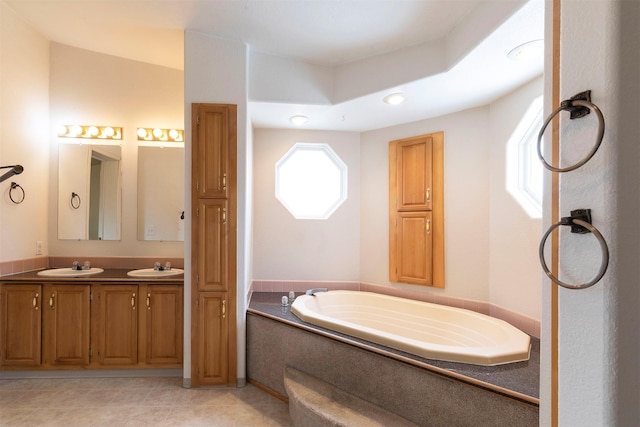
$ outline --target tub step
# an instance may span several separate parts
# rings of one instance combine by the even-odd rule
[[[408,420],[348,393],[330,384],[290,367],[286,367],[284,381],[285,388],[289,398],[289,410],[294,426],[301,427],[336,427],[340,426],[349,427],[386,427],[390,426],[399,427],[415,427],[416,425]]]

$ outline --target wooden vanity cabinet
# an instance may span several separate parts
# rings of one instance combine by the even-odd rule
[[[100,285],[92,285],[93,299],[92,322],[94,326],[94,338],[92,348],[92,354],[98,364],[103,365],[133,365],[138,363],[138,286],[117,284],[111,285]]]
[[[42,350],[43,364],[50,366],[88,366],[90,359],[90,286],[86,284],[81,285],[71,284],[43,284],[42,327]]]
[[[183,302],[183,285],[177,282],[157,284],[148,282],[78,283],[0,283],[0,369],[78,369],[181,368],[183,360],[183,329],[184,325]]]
[[[95,362],[104,367],[142,367],[149,365],[160,367],[181,367],[183,358],[183,286],[166,284],[158,285],[142,283],[127,285],[120,284],[108,285],[93,285],[93,303],[94,345],[92,349]]]
[[[146,364],[153,365],[169,365],[178,367],[182,365],[183,357],[183,326],[184,320],[183,310],[183,285],[140,285],[140,294],[145,302],[139,313],[140,331],[139,338],[140,342],[139,353]]]
[[[89,365],[90,339],[90,289],[88,285],[66,284],[6,284],[2,284],[2,322],[0,342],[2,356],[0,364],[4,367],[44,367],[85,366]]]
[[[2,284],[1,301],[2,315],[0,319],[0,365],[9,367],[13,366],[36,367],[41,364],[41,318],[42,286],[38,284]]]

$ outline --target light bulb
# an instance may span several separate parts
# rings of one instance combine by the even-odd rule
[[[145,139],[147,136],[147,130],[144,128],[138,128],[137,130],[137,134],[139,138]]]
[[[156,129],[153,129],[153,136],[156,138],[161,138],[163,134],[163,133],[162,129],[158,128],[154,128]]]

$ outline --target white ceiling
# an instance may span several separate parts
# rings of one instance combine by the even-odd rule
[[[304,114],[310,118],[305,128],[364,131],[441,115],[489,103],[543,72],[543,56],[529,62],[516,62],[506,58],[508,51],[521,43],[543,38],[543,0],[331,0],[2,0],[51,41],[117,56],[179,69],[183,68],[184,30],[195,31],[222,38],[246,43],[250,50],[328,70],[334,76],[358,69],[371,83],[368,88],[343,96],[338,89],[323,104],[264,99],[250,99],[250,115],[255,127],[293,127],[287,119],[294,114]],[[441,51],[443,60],[438,66],[417,67],[422,52]],[[392,108],[381,101],[383,96],[397,89],[407,94],[407,102]],[[381,68],[382,63],[394,66]],[[392,68],[398,71],[383,72]]]

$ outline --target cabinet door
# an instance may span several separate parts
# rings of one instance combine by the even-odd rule
[[[138,309],[138,285],[95,285],[94,304],[97,297],[97,306],[96,318],[98,339],[97,347],[98,363],[105,365],[127,365],[136,364],[138,360]]]
[[[2,312],[0,330],[0,358],[2,366],[38,366],[41,362],[41,312],[42,290],[40,285],[17,285],[3,284],[2,289]]]
[[[230,173],[229,165],[236,160],[229,157],[229,146],[231,141],[236,139],[236,105],[193,104],[192,115],[194,122],[193,138],[194,148],[194,171],[196,198],[204,197],[213,198],[226,198],[228,194]]]
[[[45,284],[43,290],[45,305],[43,309],[43,351],[44,363],[50,365],[88,365],[89,361],[90,317],[90,285],[69,285]]]
[[[395,276],[391,280],[407,283],[425,285],[432,285],[432,239],[433,233],[432,212],[398,212],[396,222],[396,237],[395,248],[391,249],[395,255]]]
[[[432,137],[427,136],[400,141],[396,145],[397,185],[397,210],[402,211],[432,210]]]
[[[227,263],[228,252],[227,217],[227,201],[218,199],[201,199],[198,204],[197,213],[197,228],[194,236],[197,241],[197,251],[195,263],[197,267],[195,281],[198,291],[224,291],[228,290]]]
[[[226,293],[199,293],[196,307],[199,319],[197,332],[199,345],[196,364],[197,382],[202,385],[227,384],[229,380],[229,366],[228,347],[229,343]]]
[[[181,364],[183,359],[183,286],[175,285],[149,285],[144,288],[146,305],[141,311],[145,318],[145,325],[144,336],[146,355],[146,363],[156,365]]]

